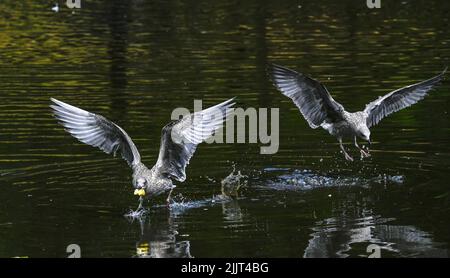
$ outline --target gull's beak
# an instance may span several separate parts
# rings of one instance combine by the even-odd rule
[[[135,195],[141,196],[139,197],[145,196],[146,193],[144,189],[135,189],[134,194]]]
[[[369,138],[368,143],[370,147],[371,144],[371,140]]]

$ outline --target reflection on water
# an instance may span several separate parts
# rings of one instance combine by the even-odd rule
[[[136,253],[135,257],[144,258],[171,258],[175,257],[180,258],[191,258],[190,249],[190,244],[188,240],[178,240],[177,238],[179,234],[177,230],[177,224],[173,221],[172,217],[163,211],[157,211],[156,213],[152,213],[139,220],[138,221],[141,231],[141,235],[138,242],[136,244]]]
[[[336,142],[323,131],[310,129],[290,100],[282,96],[267,79],[266,64],[274,62],[297,69],[323,81],[337,99],[352,112],[389,91],[432,76],[450,62],[449,1],[384,1],[382,9],[368,10],[364,1],[302,1],[301,8],[297,1],[163,1],[88,1],[74,13],[61,4],[59,13],[52,12],[53,1],[1,0],[0,8],[0,257],[66,257],[66,246],[73,243],[80,245],[84,257],[269,257],[337,256],[366,257],[369,242],[382,246],[382,256],[447,256],[450,249],[449,215],[450,193],[448,185],[450,158],[448,101],[450,96],[450,83],[446,82],[419,104],[389,117],[373,130],[370,158],[350,163],[343,161]],[[143,223],[128,221],[122,216],[138,205],[132,193],[130,170],[120,158],[115,159],[74,140],[61,129],[52,116],[48,104],[51,96],[106,116],[125,128],[141,152],[143,161],[155,162],[159,147],[161,127],[168,122],[173,108],[192,107],[194,99],[201,99],[206,106],[237,95],[238,107],[280,107],[280,149],[276,155],[260,155],[258,144],[203,144],[187,167],[188,180],[177,185],[176,202],[168,210],[160,199],[147,203],[150,210]],[[237,165],[231,175],[230,165]]]
[[[363,255],[357,251],[364,253],[364,248],[373,243],[377,245],[381,248],[381,257],[390,257],[394,256],[411,257],[448,257],[449,255],[443,244],[438,244],[433,242],[429,233],[420,230],[413,226],[392,225],[383,224],[396,219],[384,219],[377,216],[368,216],[361,219],[345,219],[330,218],[319,221],[313,229],[312,236],[304,253],[304,257],[318,258],[341,257],[347,257],[357,253],[360,256],[368,256],[370,253]],[[355,251],[351,250],[359,244],[363,246]]]
[[[222,208],[222,212],[224,220],[228,227],[232,228],[242,222],[243,214],[238,203],[238,199],[233,199],[226,196],[219,195],[214,198],[207,200],[184,202],[174,202],[170,208],[166,208],[158,207],[154,209],[149,209],[139,217],[133,218],[127,218],[131,224],[135,223],[139,224],[140,234],[139,240],[136,244],[136,252],[135,257],[146,258],[171,258],[175,257],[182,258],[191,258],[190,241],[186,239],[189,235],[178,233],[178,223],[181,219],[183,213],[187,213],[191,209],[205,208],[214,205],[220,204]]]
[[[243,221],[243,213],[239,205],[238,200],[234,199],[232,199],[226,202],[222,202],[222,209],[223,217],[226,222],[235,223],[239,223]]]
[[[381,249],[381,257],[399,256],[406,257],[448,257],[448,252],[445,248],[443,243],[435,243],[432,239],[432,235],[413,226],[395,224],[397,218],[385,218],[375,212],[368,203],[372,202],[365,197],[361,200],[356,199],[350,194],[345,201],[337,201],[332,203],[332,211],[335,216],[316,221],[311,228],[312,232],[306,248],[302,257],[345,257],[353,256],[366,257],[371,253],[366,253],[365,248],[371,244],[377,244]],[[275,190],[307,192],[314,189],[333,188],[344,188],[348,189],[353,187],[370,188],[377,185],[390,186],[400,186],[404,181],[404,177],[398,176],[382,175],[372,178],[319,175],[307,170],[295,170],[270,168],[264,171],[270,174],[276,173],[275,177],[264,182],[261,187],[265,186]],[[333,198],[330,193],[328,197]]]

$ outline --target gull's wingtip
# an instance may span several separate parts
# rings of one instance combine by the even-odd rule
[[[50,107],[55,110],[59,109],[57,107],[63,108],[67,106],[68,104],[65,103],[59,100],[52,97],[50,99],[53,104],[50,105]]]
[[[272,70],[281,69],[288,69],[278,64],[272,62],[268,62],[266,67],[268,72],[271,73],[274,71]]]
[[[287,71],[289,71],[290,70],[282,66],[272,62],[268,62],[266,66],[266,73],[270,81],[277,86],[277,81],[275,75],[276,73],[281,74],[279,73],[284,73]]]
[[[271,62],[267,62],[266,67],[266,71],[269,76],[273,76],[274,72],[274,71],[279,70],[277,71],[284,70],[289,70],[287,68],[275,63]]]
[[[54,112],[58,110],[58,106],[59,107],[61,106],[60,102],[61,103],[60,101],[52,97],[50,98],[51,104],[49,105],[50,107]]]
[[[269,65],[268,72],[270,78],[271,76],[272,81],[275,81],[275,75],[282,76],[299,76],[303,75],[303,74],[296,71],[287,67],[283,66],[273,63],[269,63],[270,67]]]
[[[60,106],[62,106],[67,105],[67,104],[59,100],[52,97],[50,98],[51,102],[52,102],[57,105]]]
[[[445,79],[445,75],[447,71],[448,67],[449,66],[445,66],[445,67],[442,72],[435,77],[436,78],[440,81],[443,81]]]
[[[230,107],[234,105],[235,105],[236,96],[233,97],[223,102],[218,104],[218,106],[225,106]]]
[[[231,104],[229,105],[232,106],[236,104],[236,98],[238,97],[235,96],[231,98],[227,101]]]

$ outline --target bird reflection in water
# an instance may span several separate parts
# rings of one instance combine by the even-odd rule
[[[307,247],[304,252],[304,257],[345,257],[368,257],[370,254],[365,248],[371,244],[376,244],[381,250],[381,257],[448,257],[449,255],[445,249],[441,248],[440,244],[434,241],[431,234],[416,227],[412,226],[394,224],[396,219],[392,218],[386,218],[374,213],[371,209],[365,208],[356,213],[350,209],[351,205],[344,202],[346,205],[341,204],[333,209],[338,216],[328,218],[317,221]]]
[[[236,175],[234,170],[230,175],[225,178],[221,183],[221,194],[209,199],[204,200],[179,203],[174,203],[170,209],[163,207],[159,207],[150,209],[146,209],[138,215],[130,214],[126,215],[130,222],[138,222],[140,229],[140,238],[136,245],[136,252],[134,257],[143,258],[189,258],[193,257],[190,252],[190,242],[187,240],[182,240],[178,239],[188,235],[179,235],[177,222],[183,217],[183,213],[188,209],[197,209],[203,207],[212,206],[220,204],[222,208],[223,217],[231,226],[235,224],[243,221],[243,214],[238,202],[239,196],[239,189],[246,185],[248,176],[242,175],[239,171]]]
[[[136,244],[136,254],[132,257],[143,258],[191,258],[190,249],[190,242],[187,240],[179,240],[178,226],[175,218],[169,213],[162,211],[162,208],[155,211],[149,211],[141,217],[137,219],[141,232],[140,238]]]
[[[232,170],[234,171],[221,181],[221,190],[222,194],[217,197],[222,199],[222,210],[225,220],[229,222],[242,222],[243,215],[240,207],[238,203],[241,188],[246,186],[248,181],[248,176],[241,174],[241,171]]]

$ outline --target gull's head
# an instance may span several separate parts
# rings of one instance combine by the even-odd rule
[[[370,140],[370,130],[365,126],[363,126],[359,128],[358,131],[357,135],[362,139],[369,142],[369,144],[371,143]]]
[[[134,195],[137,195],[141,197],[146,195],[147,183],[146,179],[141,177],[137,179],[134,185],[135,188]]]
[[[136,181],[135,188],[140,189],[142,189],[146,187],[147,186],[147,182],[145,178],[140,177],[140,179],[139,177]]]

